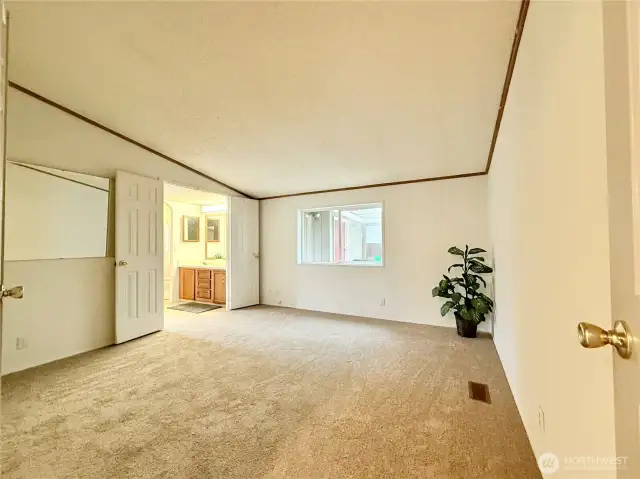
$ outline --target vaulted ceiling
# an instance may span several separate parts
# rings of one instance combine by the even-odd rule
[[[11,17],[10,81],[16,82],[255,197],[482,171],[486,164],[519,9],[519,1],[446,1],[410,2],[9,2]]]

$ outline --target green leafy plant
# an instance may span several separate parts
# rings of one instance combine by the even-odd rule
[[[448,299],[442,306],[440,312],[443,317],[451,311],[465,320],[476,325],[485,320],[485,316],[493,310],[493,301],[486,295],[479,291],[482,285],[486,287],[486,280],[480,275],[492,273],[493,269],[484,263],[485,259],[479,254],[487,252],[480,248],[470,248],[467,244],[464,251],[454,246],[448,249],[449,254],[461,257],[460,263],[455,263],[448,268],[449,274],[453,268],[461,270],[461,277],[450,277],[445,274],[436,287],[432,291],[432,296]]]

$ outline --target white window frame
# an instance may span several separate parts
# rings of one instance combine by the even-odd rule
[[[385,239],[385,206],[383,201],[378,202],[347,205],[337,205],[333,206],[305,208],[299,209],[297,213],[298,223],[297,232],[298,236],[297,251],[297,264],[303,266],[342,266],[365,267],[372,267],[377,268],[384,267],[386,262]],[[329,262],[303,262],[303,241],[305,229],[305,224],[304,217],[305,213],[321,212],[335,210],[339,211],[338,222],[342,217],[342,211],[347,211],[364,209],[381,207],[381,229],[382,259],[380,262],[370,261],[362,261],[358,262],[350,261],[344,261],[336,262],[334,257],[335,253],[335,244],[331,249],[330,255],[331,259]],[[330,221],[330,237],[334,238],[334,221]],[[342,227],[338,230],[339,241],[342,245]]]

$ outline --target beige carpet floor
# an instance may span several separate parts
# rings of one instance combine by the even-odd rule
[[[218,311],[196,315],[176,312],[167,315],[167,331],[3,377],[2,390],[2,474],[8,478],[335,478],[540,478],[535,461],[491,339],[462,340],[450,329],[266,307],[258,307],[229,313]],[[489,384],[492,405],[474,401],[468,398],[468,380]]]

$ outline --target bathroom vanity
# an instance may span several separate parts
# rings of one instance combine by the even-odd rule
[[[181,300],[190,300],[220,304],[226,304],[226,271],[224,268],[209,266],[181,266],[179,269],[179,295]]]

